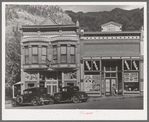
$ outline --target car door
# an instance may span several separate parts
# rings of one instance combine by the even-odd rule
[[[63,100],[68,99],[70,95],[69,94],[69,89],[67,88],[62,88],[62,98]]]
[[[28,103],[28,95],[29,97],[28,91],[24,91],[23,97],[23,101],[24,103]]]

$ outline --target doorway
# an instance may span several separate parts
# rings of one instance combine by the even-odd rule
[[[112,88],[114,83],[116,86],[116,78],[106,78],[105,80],[106,84],[105,82],[106,85],[105,90],[105,95],[110,96],[112,95]]]

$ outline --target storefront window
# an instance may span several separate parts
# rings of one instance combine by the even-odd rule
[[[104,64],[102,65],[105,65],[105,71],[116,71],[116,61],[104,61]]]
[[[44,71],[40,71],[39,74],[39,80],[45,80],[45,72]]]
[[[101,84],[100,75],[98,74],[97,76],[96,73],[93,75],[86,75],[85,73],[84,78],[84,90],[87,91],[99,91],[100,95],[101,93]]]
[[[53,46],[53,63],[57,63],[57,46]]]
[[[71,63],[75,63],[75,46],[71,46],[70,49],[71,47],[70,55],[71,59]]]
[[[57,72],[47,72],[46,75],[47,80],[57,80]]]
[[[139,70],[139,61],[135,60],[125,60],[124,63],[124,70],[128,71],[131,70],[135,71]]]
[[[34,87],[35,84],[33,83],[28,83],[28,88]]]
[[[136,72],[132,72],[130,73],[124,73],[124,91],[138,91],[139,89],[139,84],[138,77],[138,73]]]
[[[34,64],[38,63],[38,46],[33,46],[32,49],[32,63],[36,63]]]
[[[74,72],[64,72],[64,79],[76,79],[77,78],[76,71],[72,71]]]
[[[40,82],[39,86],[41,87],[45,87],[45,82]]]
[[[37,76],[38,78],[37,72],[25,72],[25,80],[28,81],[37,81]]]
[[[61,63],[66,63],[67,61],[67,46],[66,45],[62,45],[61,48]]]
[[[47,47],[43,46],[42,49],[42,63],[46,63],[47,51]]]
[[[29,64],[29,47],[25,47],[25,64]]]

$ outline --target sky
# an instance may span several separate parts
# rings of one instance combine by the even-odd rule
[[[66,10],[70,10],[74,12],[81,12],[81,11],[85,13],[88,12],[95,12],[106,11],[110,11],[115,8],[120,8],[126,10],[130,10],[139,8],[143,8],[143,5],[58,5],[65,11]]]

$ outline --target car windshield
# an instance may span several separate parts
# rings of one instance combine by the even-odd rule
[[[40,92],[43,93],[47,93],[47,89],[45,88],[40,88]]]
[[[79,88],[77,87],[72,87],[72,91],[79,91]]]

